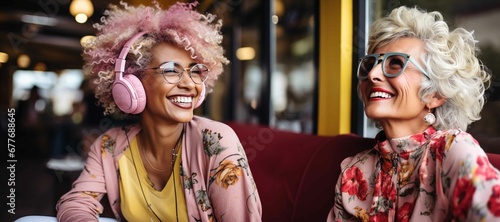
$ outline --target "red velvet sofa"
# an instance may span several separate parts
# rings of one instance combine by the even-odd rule
[[[325,222],[329,211],[333,205],[334,189],[340,170],[340,163],[346,157],[351,156],[365,149],[371,149],[375,140],[351,134],[332,136],[319,136],[308,134],[301,134],[273,129],[268,127],[231,122],[227,124],[235,130],[247,154],[250,166],[259,191],[263,209],[263,222],[297,222],[301,221],[308,222]],[[500,154],[488,154],[491,162],[495,167],[500,168]]]

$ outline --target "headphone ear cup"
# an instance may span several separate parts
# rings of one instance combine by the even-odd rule
[[[198,108],[203,102],[205,98],[206,94],[206,88],[205,83],[202,83],[202,90],[200,94],[199,95],[197,103],[195,106],[195,108]]]
[[[114,82],[113,85],[112,92],[113,98],[115,102],[119,109],[126,113],[137,114],[141,113],[144,109],[146,104],[146,96],[144,88],[140,80],[134,75],[129,74],[124,76],[123,79]]]

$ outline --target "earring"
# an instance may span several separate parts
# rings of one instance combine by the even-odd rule
[[[427,123],[429,125],[433,125],[435,123],[436,119],[435,115],[432,113],[430,109],[429,108],[429,112],[425,115],[423,119],[425,123]]]

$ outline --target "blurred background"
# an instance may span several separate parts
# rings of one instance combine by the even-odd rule
[[[372,138],[378,130],[363,114],[362,105],[357,96],[355,73],[358,59],[365,54],[367,30],[372,21],[401,5],[417,5],[429,11],[440,10],[452,28],[461,27],[475,31],[481,50],[481,58],[486,66],[492,70],[495,78],[487,94],[488,99],[483,112],[483,118],[468,129],[479,140],[486,151],[500,153],[497,140],[500,136],[500,83],[499,79],[500,63],[500,2],[495,0],[383,0],[199,0],[199,11],[213,13],[223,20],[224,47],[230,60],[214,91],[196,113],[219,121],[257,124],[294,132],[322,135],[334,135],[342,133],[352,133]],[[91,25],[99,21],[109,4],[119,4],[119,0],[2,0],[0,4],[0,110],[2,116],[2,140],[7,141],[7,110],[14,107],[16,123],[16,215],[2,212],[2,221],[10,221],[25,215],[55,215],[54,205],[61,194],[67,191],[81,169],[86,150],[95,137],[111,127],[123,124],[114,116],[103,116],[82,73],[82,44],[96,32]],[[135,5],[152,3],[145,0],[128,0],[128,4]],[[176,1],[158,0],[166,8]],[[7,184],[3,182],[5,196],[9,196]],[[2,176],[7,177],[9,172],[4,169]]]

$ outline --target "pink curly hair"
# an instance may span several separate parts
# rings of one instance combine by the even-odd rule
[[[191,53],[191,57],[198,63],[206,64],[211,69],[206,83],[207,91],[211,92],[218,77],[223,71],[223,64],[229,64],[227,58],[223,55],[224,51],[221,44],[223,38],[220,32],[222,21],[211,14],[202,15],[194,10],[198,3],[176,3],[164,11],[155,0],[152,6],[130,6],[126,3],[120,2],[120,7],[116,5],[110,5],[109,10],[105,11],[100,24],[93,24],[97,31],[96,38],[86,46],[83,52],[84,63],[83,72],[94,85],[94,90],[96,97],[105,109],[105,114],[110,114],[119,111],[112,98],[111,87],[115,78],[114,64],[125,42],[137,33],[142,31],[148,33],[136,40],[129,53],[125,69],[127,73],[132,73],[141,78],[141,71],[151,60],[151,48],[159,42],[167,42],[183,48]]]

